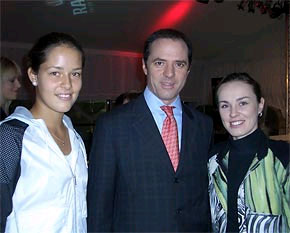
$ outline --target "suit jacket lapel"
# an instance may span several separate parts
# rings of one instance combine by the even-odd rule
[[[142,153],[152,154],[152,153],[156,155],[158,160],[164,165],[164,163],[166,167],[174,176],[174,170],[171,163],[169,156],[166,149],[159,131],[151,112],[147,105],[143,95],[141,95],[134,103],[134,114],[135,118],[134,122],[132,126],[137,133],[136,137],[141,137],[143,142],[142,147]]]
[[[194,154],[197,153],[196,148],[197,132],[193,114],[183,105],[182,120],[182,132],[181,145],[180,156],[179,165],[177,170],[177,174],[182,169],[187,160],[186,157]]]

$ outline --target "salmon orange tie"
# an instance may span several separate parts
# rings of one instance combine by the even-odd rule
[[[173,106],[161,106],[160,108],[165,112],[167,116],[164,121],[163,123],[162,132],[162,138],[165,145],[171,161],[173,167],[176,172],[176,168],[177,169],[179,161],[179,154],[178,137],[178,133],[176,120],[175,120],[173,112]]]

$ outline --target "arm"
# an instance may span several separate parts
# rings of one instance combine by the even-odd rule
[[[12,201],[12,197],[16,187],[16,185],[20,175],[20,161],[22,145],[22,141],[24,132],[28,125],[16,120],[11,120],[4,123],[0,125],[0,184],[0,226],[1,232],[5,231],[7,217],[9,216],[13,208]]]
[[[92,146],[89,158],[89,165],[88,198],[88,232],[108,232],[112,231],[112,226],[114,210],[115,182],[116,171],[117,169],[116,160],[114,152],[114,146],[112,142],[114,140],[111,127],[113,122],[108,119],[105,114],[97,119],[96,125],[94,133]]]
[[[290,184],[289,173],[290,169],[289,164],[287,168],[286,172],[287,170],[285,177],[285,181],[283,189],[285,196],[285,200],[283,200],[283,204],[285,205],[284,209],[286,217],[288,223],[288,227],[290,230]]]
[[[3,163],[1,146],[0,148],[1,152],[0,167],[0,201],[1,199],[0,206],[0,216],[1,214],[0,221],[0,228],[1,226],[0,232],[4,232],[5,230],[7,217],[8,217],[12,210],[12,190],[11,188],[12,184],[4,177],[7,177],[7,172],[6,174],[5,168]]]
[[[281,167],[279,166],[280,169],[277,171],[277,175],[280,180],[281,180],[282,190],[282,198],[283,212],[285,213],[288,224],[288,228],[290,229],[290,177],[289,179],[290,171],[289,159],[290,157],[290,144],[285,142],[280,142],[280,144],[277,143],[278,147],[281,152],[282,156],[279,156],[283,166],[282,170]],[[278,170],[277,166],[276,167]]]
[[[281,190],[282,198],[281,203],[282,207],[282,211],[286,217],[288,224],[288,228],[290,228],[290,181],[289,177],[290,169],[289,165],[290,151],[290,144],[286,142],[282,141],[280,141],[270,140],[270,148],[273,152],[273,153],[278,159],[278,160],[275,164],[275,170],[277,178],[279,181],[281,185]]]
[[[213,124],[212,119],[210,119],[208,120],[209,136],[209,146],[207,160],[209,160],[210,156],[210,151],[212,150],[214,143],[214,137]],[[208,227],[207,232],[213,232],[211,221],[210,207],[209,194],[207,197],[208,204],[207,208],[208,206],[207,214],[208,212]],[[207,178],[207,182],[209,183],[209,181]]]

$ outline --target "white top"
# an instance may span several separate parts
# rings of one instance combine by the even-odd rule
[[[14,113],[4,120],[17,119],[29,125],[24,133],[20,166],[21,164],[21,173],[12,199],[13,209],[7,220],[5,233],[87,233],[86,222],[87,211],[86,200],[87,170],[86,153],[83,141],[74,129],[70,120],[67,116],[64,116],[63,121],[69,132],[72,148],[72,152],[68,157],[71,162],[66,161],[65,157],[51,136],[43,120],[41,119],[34,119],[30,112],[25,107],[17,107]]]

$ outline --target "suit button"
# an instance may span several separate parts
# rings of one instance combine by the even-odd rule
[[[181,214],[182,213],[182,209],[180,208],[179,208],[176,210],[177,214]]]
[[[174,179],[174,183],[179,183],[179,180],[176,176]]]

